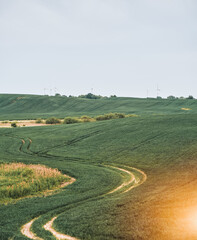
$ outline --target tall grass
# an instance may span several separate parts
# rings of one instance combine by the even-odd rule
[[[11,199],[15,199],[26,196],[35,194],[46,190],[55,188],[64,182],[69,180],[69,178],[61,173],[56,169],[49,168],[45,166],[41,165],[28,165],[21,163],[12,163],[10,164],[0,164],[0,196],[1,202],[10,201]]]

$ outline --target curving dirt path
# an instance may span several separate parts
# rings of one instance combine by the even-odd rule
[[[136,180],[135,178],[135,184],[123,192],[124,193],[125,193],[136,187],[140,186],[142,184],[147,180],[147,176],[142,170],[132,167],[127,167],[129,168],[136,171],[141,175],[141,179]]]
[[[71,236],[60,233],[55,230],[52,225],[54,224],[52,223],[56,220],[54,219],[57,219],[57,216],[53,218],[48,222],[44,225],[44,229],[47,231],[50,231],[56,239],[61,240],[61,239],[70,240],[79,240],[79,239],[72,237]]]
[[[145,182],[147,178],[147,175],[142,171],[136,168],[126,166],[122,166],[125,168],[123,168],[107,165],[106,167],[112,168],[127,174],[127,178],[125,179],[124,179],[123,183],[111,191],[103,195],[115,194],[113,193],[121,194],[125,193],[136,187],[137,187]],[[62,240],[60,239],[71,240],[80,240],[76,238],[65,234],[63,234],[58,232],[53,228],[53,224],[56,219],[57,219],[58,215],[54,217],[42,227],[47,231],[48,231],[53,234],[53,236],[57,239]],[[21,233],[30,239],[35,240],[45,240],[41,238],[40,238],[34,233],[31,230],[32,225],[37,218],[35,218],[21,227]],[[76,179],[72,178],[71,182],[67,182],[61,185],[63,186],[60,187],[64,187],[74,182],[75,180]],[[132,171],[127,170],[129,168]],[[137,177],[136,175],[136,171],[138,175]],[[126,168],[128,168],[127,169],[123,169]]]
[[[37,235],[32,232],[31,229],[32,225],[37,218],[34,218],[34,219],[22,226],[21,231],[22,234],[30,239],[37,240],[44,240],[41,238],[37,237]]]
[[[133,167],[125,166],[117,167],[109,165],[104,165],[105,167],[114,169],[114,170],[122,172],[125,175],[122,175],[123,179],[123,183],[122,183],[117,187],[105,194],[100,195],[102,196],[106,196],[112,194],[121,194],[126,193],[136,187],[137,187],[145,182],[147,178],[147,175],[142,171],[138,169]],[[54,221],[55,221],[60,214],[56,215],[58,216],[53,217],[50,221],[46,223],[43,227],[45,230],[50,232],[56,239],[75,240],[80,240],[76,238],[56,231],[53,226]],[[32,219],[32,220],[21,227],[21,233],[28,238],[34,240],[43,240],[45,239],[39,237],[34,233],[30,230],[33,224],[39,217],[36,218]],[[77,180],[71,177],[71,181],[63,183],[61,186],[61,188],[65,187],[70,184]],[[22,143],[20,147],[20,151],[22,148],[25,144],[25,140],[21,139]],[[33,140],[29,139],[28,137],[29,144],[27,148],[28,151]]]
[[[128,168],[129,168],[136,172],[141,176],[139,177],[135,176],[135,174],[134,173],[130,171],[119,167],[111,166],[107,165],[107,167],[113,168],[117,170],[121,171],[127,174],[129,178],[122,183],[122,184],[106,194],[105,194],[102,196],[112,194],[119,191],[123,190],[123,191],[119,193],[125,193],[138,186],[145,182],[147,178],[146,174],[142,171],[136,168],[125,166],[123,167]],[[55,238],[59,240],[63,239],[68,240],[79,240],[79,239],[63,234],[56,231],[53,227],[53,223],[58,216],[55,216],[48,222],[44,225],[44,229],[52,233]],[[133,184],[131,187],[130,185],[133,183]]]
[[[128,175],[128,179],[123,181],[123,183],[111,191],[104,195],[112,194],[118,191],[121,193],[125,193],[136,187],[137,187],[146,181],[147,177],[147,175],[142,171],[136,168],[127,166],[122,166],[123,168],[107,165],[105,166],[116,169],[125,173]],[[129,169],[128,168],[134,171],[133,172],[128,170],[124,169],[125,168]],[[137,172],[139,176],[136,176],[136,172]],[[122,190],[124,191],[121,191]]]
[[[36,235],[36,234],[31,231],[31,228],[33,224],[38,218],[37,218],[32,219],[32,220],[21,227],[21,232],[22,234],[30,239],[35,240],[44,240]],[[62,184],[61,184],[60,188],[63,188],[71,184],[77,180],[74,178],[70,178],[70,180],[69,182],[65,182]],[[61,236],[62,237],[63,235],[58,233],[54,230],[52,228],[53,221],[51,224],[51,225],[49,224],[50,222],[43,227],[47,230],[46,228],[48,227],[51,231],[52,232],[53,230],[55,234],[57,233],[57,236]],[[22,150],[22,148],[25,144],[26,143],[24,139],[21,139],[22,143],[19,149],[21,152]],[[57,239],[61,239],[76,240],[75,238],[72,238],[70,236],[64,235],[66,236],[71,238],[57,238]],[[27,148],[29,151],[30,146],[32,142],[33,141],[29,138],[28,137],[29,143],[29,144]],[[56,190],[52,190],[49,192],[53,192]],[[52,220],[54,221],[55,219]]]
[[[118,191],[119,190],[124,189],[122,188],[126,187],[131,184],[136,182],[136,180],[135,175],[131,172],[122,168],[112,166],[108,166],[108,167],[116,169],[125,173],[127,173],[128,176],[129,174],[129,179],[124,181],[123,182],[123,183],[111,191],[106,194],[106,195],[114,193]]]
[[[39,218],[38,217],[33,219],[32,220],[21,227],[21,233],[30,239],[37,240],[43,240],[43,239],[38,237],[36,234],[31,231],[31,228],[34,222],[35,221]],[[60,187],[61,188],[65,187],[71,184],[77,180],[75,178],[71,178],[69,182],[67,182],[63,183]],[[50,191],[54,191],[56,190],[52,190]]]

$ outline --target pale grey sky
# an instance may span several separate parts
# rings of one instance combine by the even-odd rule
[[[51,89],[57,88],[57,92],[67,95],[78,95],[91,92],[92,87],[95,94],[108,95],[114,94],[121,96],[146,97],[149,89],[149,96],[155,97],[157,84],[161,90],[160,95],[164,97],[172,94],[178,96],[186,96],[190,94],[197,97],[197,0],[191,0],[0,0],[0,93],[23,93],[44,94],[44,87],[49,95]]]

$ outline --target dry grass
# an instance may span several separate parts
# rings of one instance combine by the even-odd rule
[[[34,195],[41,192],[48,190],[53,189],[61,185],[62,183],[70,180],[70,178],[64,175],[56,169],[49,168],[45,166],[41,165],[28,165],[21,163],[13,163],[9,164],[0,164],[0,203],[10,202],[12,199],[16,199],[30,195]]]

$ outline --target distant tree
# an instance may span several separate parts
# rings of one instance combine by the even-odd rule
[[[99,95],[95,95],[91,93],[89,93],[85,95],[80,95],[77,97],[81,98],[94,99],[99,99],[103,97]]]
[[[61,94],[57,93],[55,94],[56,98],[57,96],[61,96]]]
[[[186,98],[189,99],[193,99],[195,98],[191,95],[190,95]]]
[[[88,93],[86,96],[86,98],[91,99],[95,99],[95,95],[91,93]]]
[[[116,98],[118,96],[114,95],[111,95],[110,98]]]
[[[157,99],[162,99],[162,97],[161,96],[157,96]]]
[[[172,95],[171,95],[166,98],[171,100],[173,99],[176,99],[176,97]]]

